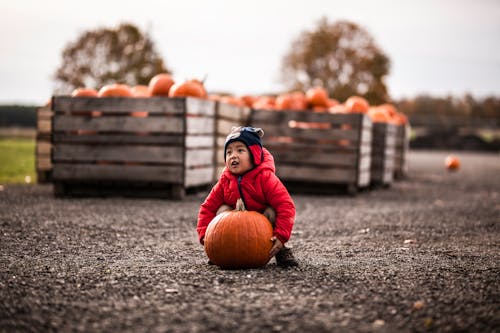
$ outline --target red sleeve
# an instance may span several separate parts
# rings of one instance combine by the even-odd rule
[[[276,212],[276,218],[274,230],[274,236],[276,237],[284,244],[289,240],[293,227],[295,219],[295,206],[291,197],[286,188],[277,176],[272,172],[270,172],[265,174],[262,180],[263,182],[263,188],[266,188],[265,194],[266,200],[269,204]]]
[[[215,216],[217,211],[224,202],[223,199],[223,187],[221,184],[221,180],[219,180],[214,186],[205,200],[201,205],[199,211],[197,225],[198,238],[201,244],[203,244],[203,241],[208,224],[212,221]]]

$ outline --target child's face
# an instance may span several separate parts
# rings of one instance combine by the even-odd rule
[[[251,159],[250,151],[244,143],[239,141],[234,141],[227,146],[226,153],[226,166],[231,173],[235,174],[240,175],[252,169],[253,165]]]

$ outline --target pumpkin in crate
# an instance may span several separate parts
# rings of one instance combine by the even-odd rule
[[[161,96],[168,97],[169,92],[171,88],[174,84],[175,83],[173,79],[170,74],[166,73],[162,73],[155,75],[150,81],[148,86],[151,97],[152,96]]]
[[[362,113],[366,114],[369,110],[370,106],[367,100],[364,98],[360,96],[351,96],[346,100],[344,104],[349,113]]]
[[[223,269],[242,269],[257,268],[265,266],[270,259],[269,253],[273,244],[271,240],[273,234],[273,230],[270,221],[263,215],[254,211],[246,211],[243,204],[239,198],[235,210],[222,213],[216,216],[210,223],[207,228],[204,243],[205,251],[211,262]]]
[[[98,93],[97,90],[90,88],[85,88],[81,87],[83,88],[78,88],[74,89],[71,95],[73,97],[98,97]],[[98,111],[73,111],[72,114],[75,115],[89,115],[93,117],[98,117],[102,115],[102,112]]]
[[[111,84],[105,85],[98,91],[98,97],[132,97],[133,95],[131,90],[129,86],[125,84],[113,83],[115,84]]]
[[[204,87],[203,82],[196,79],[191,79],[183,82],[178,82],[173,84],[169,91],[168,97],[188,97],[207,98],[207,93]]]

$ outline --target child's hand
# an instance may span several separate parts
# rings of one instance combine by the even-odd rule
[[[272,257],[276,255],[283,246],[283,244],[280,240],[273,236],[270,240],[273,242],[273,245],[270,251],[269,252],[270,257]]]

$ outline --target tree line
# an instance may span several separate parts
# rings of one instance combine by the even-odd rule
[[[35,128],[37,124],[37,106],[13,105],[0,105],[0,127],[18,127]]]
[[[500,97],[492,96],[476,98],[469,94],[459,97],[455,96],[439,97],[427,95],[422,95],[412,98],[406,98],[393,101],[398,110],[406,114],[410,119],[410,123],[415,126],[423,125],[421,119],[440,119],[443,121],[456,119],[472,126],[490,128],[500,128]],[[39,106],[29,105],[0,105],[0,127],[9,127],[13,126],[24,127],[36,127],[36,111]],[[445,123],[434,125],[447,125]]]

